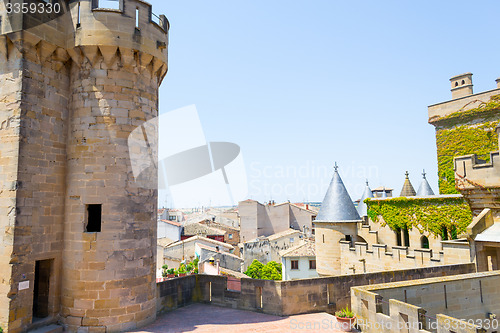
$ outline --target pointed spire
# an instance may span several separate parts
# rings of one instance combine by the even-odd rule
[[[405,177],[406,175],[404,183],[400,196],[404,197],[415,196],[416,194],[416,193],[409,179],[409,172],[407,171],[406,170]]]
[[[327,221],[330,222],[347,222],[362,221],[340,177],[337,164],[335,162],[334,174],[331,182],[323,201],[315,222]]]
[[[367,179],[366,181],[366,185],[365,190],[362,196],[358,205],[357,210],[359,214],[361,217],[366,216],[367,216],[367,206],[365,202],[364,204],[364,200],[368,198],[372,198],[374,197],[372,191],[369,186],[368,181]]]
[[[416,195],[419,196],[430,196],[434,195],[434,193],[426,178],[426,174],[424,169],[422,174],[423,178]]]

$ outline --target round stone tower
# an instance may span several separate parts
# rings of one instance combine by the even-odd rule
[[[334,174],[316,219],[314,220],[315,230],[316,255],[317,271],[320,276],[341,275],[341,252],[340,241],[344,240],[353,242],[357,236],[357,223],[361,223],[362,221],[340,177],[337,166],[335,166]]]
[[[156,315],[156,288],[155,277],[157,194],[155,177],[151,182],[138,181],[130,156],[142,152],[152,165],[156,164],[155,127],[142,125],[158,116],[158,89],[167,71],[168,22],[165,16],[155,16],[150,5],[142,0],[119,0],[117,8],[100,8],[98,0],[56,0],[40,3],[60,13],[54,14],[13,12],[7,15],[8,5],[21,1],[0,2],[0,139],[0,276],[0,326],[10,332],[25,332],[38,323],[62,322],[68,331],[103,332],[121,331],[144,325],[154,320]],[[143,128],[144,144],[129,150],[129,135]],[[154,167],[148,170],[155,175]]]
[[[127,141],[132,131],[158,116],[158,89],[167,69],[167,20],[160,25],[152,21],[151,6],[143,1],[121,0],[119,10],[99,9],[96,1],[72,1],[69,6],[75,30],[74,40],[69,43],[68,52],[72,60],[70,71],[70,114],[68,128],[67,164],[62,296],[62,319],[69,329],[76,330],[80,327],[87,327],[91,330],[121,331],[146,324],[156,318],[156,281],[155,277],[157,193],[155,184],[146,189],[135,179]]]

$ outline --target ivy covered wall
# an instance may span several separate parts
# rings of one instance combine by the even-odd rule
[[[476,108],[465,111],[458,111],[447,116],[435,119],[430,119],[431,123],[436,126],[436,139],[438,163],[438,175],[440,194],[452,194],[459,193],[455,187],[455,180],[453,160],[454,157],[473,154],[477,154],[480,159],[489,160],[489,153],[499,149],[498,144],[498,138],[495,132],[495,128],[500,122],[500,95],[492,96],[488,103],[482,103]]]
[[[398,229],[406,229],[410,230],[415,228],[421,232],[426,231],[436,236],[440,236],[446,239],[453,239],[457,236],[465,232],[467,227],[472,221],[472,213],[469,206],[466,202],[463,197],[455,196],[450,197],[400,197],[382,200],[366,199],[365,202],[368,207],[368,215],[373,222],[380,223],[389,227],[395,231]]]

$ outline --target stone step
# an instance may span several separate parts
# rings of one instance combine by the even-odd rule
[[[50,325],[46,326],[45,326],[32,330],[31,330],[27,333],[62,333],[63,331],[63,327],[59,325],[55,324]]]

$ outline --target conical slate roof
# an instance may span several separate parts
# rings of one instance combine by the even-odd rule
[[[423,178],[416,195],[419,196],[430,196],[434,195],[434,193],[426,178],[426,176],[425,169],[422,174]]]
[[[358,213],[361,217],[366,216],[367,216],[367,206],[364,202],[365,199],[374,197],[372,191],[369,186],[368,181],[366,181],[366,187],[364,192],[361,198],[357,208]]]
[[[327,221],[332,222],[343,222],[362,221],[339,175],[337,165],[335,165],[335,171],[331,182],[323,201],[315,222]]]
[[[416,193],[409,179],[409,174],[407,170],[405,176],[406,176],[402,190],[400,196],[404,197],[415,196],[416,194]]]

